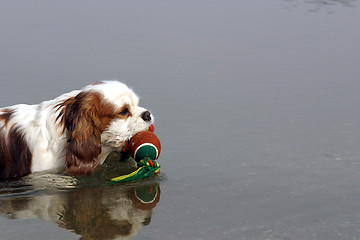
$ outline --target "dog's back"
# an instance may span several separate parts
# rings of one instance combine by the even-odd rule
[[[56,117],[61,109],[54,106],[58,103],[76,95],[80,91],[72,91],[72,92],[64,94],[53,100],[45,101],[39,104],[35,105],[20,104],[3,108],[0,108],[0,178],[15,178],[23,176],[35,171],[40,171],[64,166],[63,156],[63,152],[65,141],[64,131],[59,124],[55,124],[59,121]]]

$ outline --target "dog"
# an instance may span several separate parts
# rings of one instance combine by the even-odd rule
[[[76,175],[81,174],[90,174],[98,165],[103,163],[110,152],[123,150],[125,144],[135,133],[146,130],[154,121],[153,115],[146,109],[138,106],[139,98],[132,90],[123,83],[113,80],[101,81],[87,86],[80,90],[75,90],[64,94],[52,100],[46,101],[36,105],[21,104],[8,107],[0,108],[0,179],[18,178],[35,172],[65,167],[67,173]]]

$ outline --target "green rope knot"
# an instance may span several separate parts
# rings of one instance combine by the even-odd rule
[[[146,157],[137,163],[138,169],[129,174],[120,176],[115,178],[113,178],[109,181],[114,182],[128,182],[143,178],[145,178],[151,176],[160,172],[160,165],[154,160],[149,157]]]
[[[150,168],[155,168],[160,167],[158,163],[154,160],[153,160],[149,157],[147,157],[143,159],[137,163],[138,168],[139,167],[143,167],[143,166],[148,169],[150,170]]]

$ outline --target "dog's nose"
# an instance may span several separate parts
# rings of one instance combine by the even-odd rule
[[[151,113],[148,111],[146,111],[142,113],[141,118],[145,121],[151,121]]]

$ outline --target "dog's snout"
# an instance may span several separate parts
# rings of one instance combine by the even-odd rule
[[[145,121],[151,121],[151,113],[148,111],[146,111],[142,113],[141,118]]]

